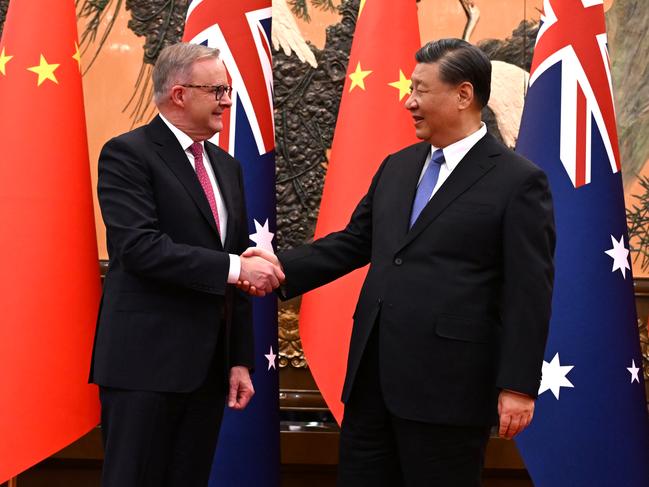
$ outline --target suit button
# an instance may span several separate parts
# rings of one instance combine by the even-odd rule
[[[394,264],[398,266],[402,265],[403,261],[400,257],[398,257],[394,259]]]

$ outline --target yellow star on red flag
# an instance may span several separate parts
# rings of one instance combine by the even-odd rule
[[[406,78],[402,70],[400,68],[399,73],[399,80],[388,84],[393,87],[399,90],[399,102],[404,98],[403,97],[409,94],[411,84],[410,79]]]
[[[0,53],[0,72],[2,75],[6,75],[6,66],[9,61],[14,57],[12,56],[6,55],[5,51],[5,47],[3,47],[1,52]]]
[[[360,18],[361,15],[366,2],[366,0],[361,0],[360,3],[358,17]]]
[[[352,82],[350,86],[349,91],[350,92],[357,86],[364,90],[365,88],[364,79],[372,73],[372,70],[362,70],[360,62],[358,62],[355,71],[348,76]]]
[[[79,70],[81,69],[80,63],[81,61],[81,56],[78,43],[76,41],[75,44],[75,52],[72,57],[72,58],[76,60],[78,64]]]
[[[356,24],[345,81],[332,145],[315,238],[321,237],[346,225],[348,217],[365,194],[377,170],[386,156],[401,147],[408,147],[416,141],[411,118],[405,115],[403,103],[396,100],[398,92],[387,84],[398,79],[399,68],[409,74],[416,64],[413,54],[421,45],[417,12],[417,3],[413,0],[366,0]],[[348,367],[346,353],[341,353],[341,349],[349,350],[349,338],[352,334],[353,321],[343,317],[352,316],[363,277],[359,275],[352,279],[340,280],[305,295],[302,301],[300,327],[309,331],[301,335],[303,348],[309,351],[309,366],[330,409],[340,423],[343,416],[343,404],[340,400],[344,381],[344,372]],[[323,335],[317,332],[327,327],[335,333]],[[380,136],[376,137],[379,124]]]
[[[0,66],[6,75],[0,74],[0,218],[0,256],[10,255],[16,263],[31,262],[35,256],[45,262],[72,262],[53,294],[35,266],[23,265],[19,273],[7,273],[6,259],[0,259],[0,296],[20,296],[20,299],[3,299],[0,323],[0,382],[0,484],[69,444],[72,439],[81,437],[99,422],[100,410],[96,387],[86,384],[88,363],[94,333],[89,324],[95,319],[101,292],[97,271],[97,244],[95,236],[82,84],[71,59],[77,34],[75,0],[11,0],[0,16],[4,22],[0,44]],[[53,230],[56,245],[48,238],[24,238],[34,234],[34,220]],[[38,144],[29,122],[47,127],[38,131]],[[75,411],[62,421],[62,412]],[[16,366],[25,362],[26,356],[30,367]],[[9,163],[20,160],[22,166]],[[38,167],[38,176],[30,169]],[[33,381],[36,369],[40,377]],[[66,351],[62,360],[60,350]],[[5,8],[8,2],[0,0]]]
[[[38,66],[27,68],[28,70],[38,74],[38,87],[46,80],[50,80],[58,84],[54,71],[61,65],[59,64],[49,64],[41,53],[40,57],[40,61]]]

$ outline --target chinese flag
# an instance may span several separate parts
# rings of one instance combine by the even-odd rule
[[[345,226],[355,207],[369,187],[373,175],[386,156],[416,141],[411,118],[404,106],[410,87],[409,77],[416,63],[414,55],[420,44],[416,4],[413,0],[390,1],[361,1],[332,148],[315,235],[316,239]],[[343,405],[340,400],[345,375],[353,312],[366,271],[362,269],[305,295],[302,301],[300,316],[300,333],[307,361],[317,384],[330,409],[340,424],[343,414]]]
[[[0,483],[16,475],[80,437],[98,423],[99,407],[96,387],[87,384],[95,322],[100,293],[100,285],[78,49],[74,0],[15,0],[10,3],[0,47],[0,257]]]

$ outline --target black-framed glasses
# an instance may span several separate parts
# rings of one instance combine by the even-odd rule
[[[221,99],[225,93],[230,97],[232,92],[232,87],[228,85],[203,85],[187,84],[183,84],[180,86],[191,88],[203,88],[208,89],[215,94],[215,97],[217,101]]]

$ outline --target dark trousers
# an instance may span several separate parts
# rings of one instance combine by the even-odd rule
[[[102,432],[105,450],[102,477],[102,487],[207,487],[225,403],[226,391],[225,373],[221,368],[223,361],[216,359],[203,386],[194,392],[186,393],[170,393],[146,391],[137,391],[100,387]]]
[[[485,448],[489,435],[489,427],[468,427],[432,424],[400,418],[390,413],[386,407],[380,384],[379,369],[378,322],[374,328],[360,364],[350,398],[346,405],[341,431],[338,487],[480,487]]]

